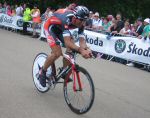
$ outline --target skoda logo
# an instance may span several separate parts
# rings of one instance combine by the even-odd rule
[[[124,40],[119,39],[119,41],[118,39],[115,43],[115,50],[117,53],[121,53],[125,50],[126,46],[126,44]]]
[[[74,41],[74,42],[78,42],[78,31],[74,31],[72,34]]]
[[[20,19],[18,20],[17,21],[17,26],[19,27],[23,27],[23,21],[24,20]]]

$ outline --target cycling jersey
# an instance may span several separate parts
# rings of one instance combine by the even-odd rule
[[[45,34],[47,38],[48,44],[49,42],[50,47],[57,45],[61,43],[64,47],[64,41],[63,37],[67,36],[71,36],[71,32],[68,30],[73,29],[78,28],[75,26],[71,23],[72,19],[72,18],[74,15],[72,10],[62,9],[60,9],[53,13],[53,17],[52,15],[49,19],[48,18],[44,25],[45,33]],[[79,38],[80,37],[84,37],[84,26],[83,26],[79,28],[78,29]]]

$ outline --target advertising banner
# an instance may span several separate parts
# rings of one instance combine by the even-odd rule
[[[150,64],[150,41],[148,37],[145,41],[145,39],[140,39],[132,37],[126,36],[112,36],[108,38],[107,39],[108,35],[91,31],[86,30],[84,31],[85,35],[85,38],[88,46],[94,51],[106,54],[113,56],[119,57],[124,59],[138,62],[148,64]],[[14,16],[12,17],[5,14],[0,13],[0,25],[2,26],[9,27],[22,30],[23,24],[23,22],[22,17],[16,16]],[[36,31],[36,32],[40,33],[40,37],[46,38],[45,35],[43,27],[44,27],[44,22],[40,24],[39,25]],[[70,30],[71,33],[75,40],[75,41],[77,45],[79,41],[78,34],[78,30],[76,29],[74,30]],[[30,21],[28,26],[27,30],[32,32],[33,31],[32,26],[32,21]]]

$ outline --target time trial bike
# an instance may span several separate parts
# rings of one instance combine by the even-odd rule
[[[62,67],[60,67],[56,69],[55,63],[47,69],[46,76],[47,76],[46,83],[46,87],[42,87],[40,83],[39,82],[39,71],[43,65],[48,55],[45,53],[41,53],[37,54],[34,60],[32,69],[33,81],[38,91],[44,93],[55,88],[58,83],[63,83],[63,87],[64,97],[67,104],[71,110],[75,113],[79,114],[83,114],[89,111],[91,108],[93,104],[95,96],[95,91],[94,84],[92,78],[86,69],[80,66],[76,63],[76,59],[78,52],[74,51],[70,53],[64,53],[63,56],[65,58],[70,62],[70,65],[64,68]]]

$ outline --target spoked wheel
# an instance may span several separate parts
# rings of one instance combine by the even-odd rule
[[[43,66],[45,61],[47,57],[47,54],[43,53],[39,53],[39,55],[38,53],[34,60],[32,68],[32,72],[33,80],[34,84],[38,91],[43,93],[48,91],[50,87],[47,81],[46,87],[42,87],[40,83],[39,82],[39,71],[42,67]],[[47,70],[48,74],[51,74],[52,72],[52,67],[49,67]]]
[[[87,71],[83,68],[82,67],[78,67],[76,74],[74,75],[72,72],[69,74],[68,75],[65,82],[64,83],[64,94],[65,100],[70,109],[74,112],[78,114],[83,114],[89,111],[92,106],[94,101],[95,95],[94,85],[91,77]],[[69,82],[67,81],[68,77],[69,79],[73,79],[73,76],[76,76],[76,80],[74,82],[74,80]],[[79,81],[78,79],[79,77]]]

